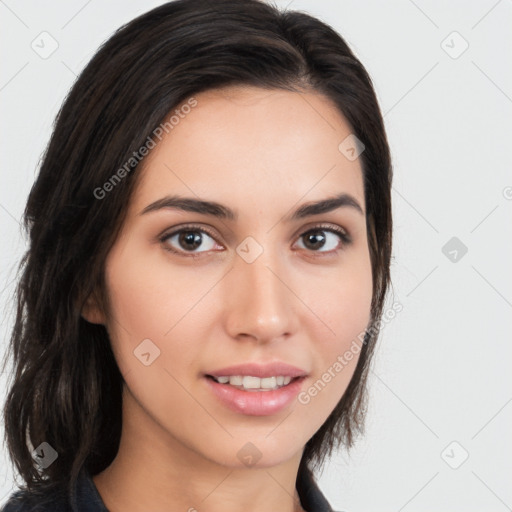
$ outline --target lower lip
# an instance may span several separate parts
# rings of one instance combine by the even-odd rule
[[[265,416],[275,414],[281,411],[291,404],[299,393],[301,389],[305,377],[299,378],[276,390],[268,391],[244,391],[227,384],[221,384],[209,377],[205,377],[209,387],[222,403],[235,412],[247,415],[258,416]]]

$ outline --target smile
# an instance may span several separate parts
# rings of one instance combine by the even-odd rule
[[[224,381],[228,378],[229,382],[218,382],[223,377],[215,377],[206,375],[204,379],[209,389],[220,404],[237,413],[252,416],[266,416],[279,413],[291,405],[301,391],[305,376],[295,378],[279,376],[264,378],[249,376],[224,376]],[[242,384],[231,384],[232,378],[235,383],[241,380]],[[281,382],[282,377],[282,384],[277,384],[277,378]],[[247,389],[244,385],[244,381],[248,384]],[[261,387],[272,385],[272,387]]]
[[[291,382],[292,377],[288,376],[274,376],[262,378],[254,376],[245,376],[238,375],[234,376],[227,376],[211,377],[221,384],[228,384],[239,389],[249,391],[266,391],[275,390],[287,385]]]

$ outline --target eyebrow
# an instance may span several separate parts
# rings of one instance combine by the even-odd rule
[[[146,206],[140,213],[140,215],[164,209],[172,208],[184,211],[208,215],[227,220],[234,221],[238,220],[238,213],[228,207],[217,202],[185,197],[176,195],[164,197]],[[317,201],[304,204],[284,218],[289,222],[299,220],[309,216],[327,213],[343,207],[347,207],[352,209],[364,216],[364,212],[358,201],[351,194],[343,193],[336,196]]]

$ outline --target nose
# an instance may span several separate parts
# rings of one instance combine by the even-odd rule
[[[233,267],[226,277],[225,288],[226,305],[225,314],[226,330],[233,339],[241,340],[249,338],[259,343],[268,343],[289,337],[297,331],[298,318],[297,313],[299,302],[292,292],[293,288],[290,284],[290,273],[285,270],[284,266],[279,264],[277,257],[269,257],[265,251],[261,256],[251,263],[237,256]]]

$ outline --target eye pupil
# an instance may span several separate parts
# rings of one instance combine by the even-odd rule
[[[306,235],[306,241],[305,245],[307,246],[311,246],[311,248],[316,249],[319,247],[323,247],[325,243],[325,235],[318,233],[323,233],[320,231],[316,231],[314,232],[310,232],[312,233]],[[318,245],[319,240],[321,243]]]
[[[192,244],[192,247],[188,245],[187,249],[195,249],[201,244],[202,240],[202,236],[196,231],[185,231],[180,234],[179,239],[179,243],[183,245],[185,244]]]

